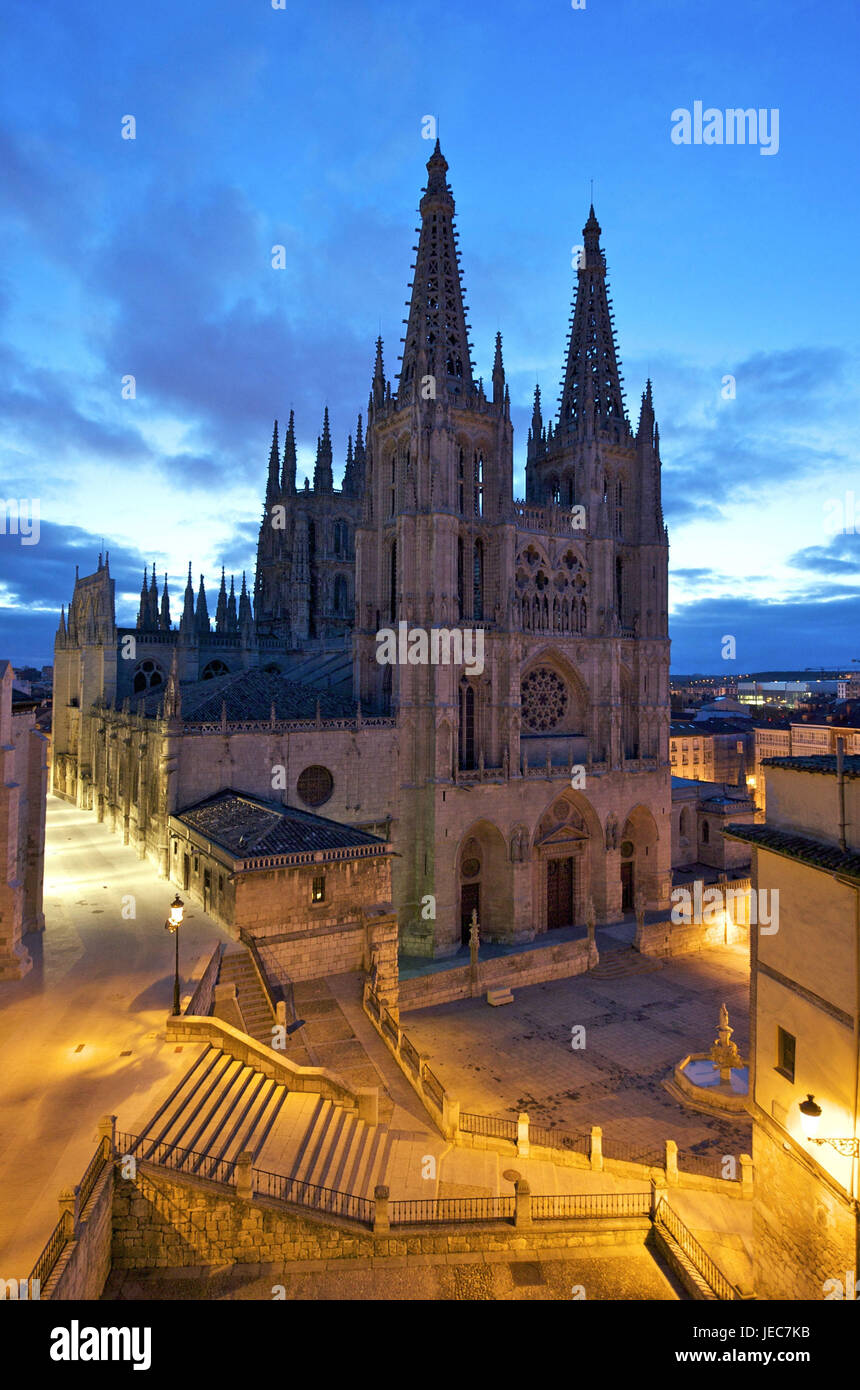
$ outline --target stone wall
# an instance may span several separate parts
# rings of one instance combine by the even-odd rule
[[[470,965],[463,966],[401,981],[399,994],[401,1011],[422,1008],[483,994],[488,990],[506,987],[515,988],[578,975],[586,972],[599,962],[596,947],[586,939],[523,950],[479,962],[477,987],[472,989]]]
[[[111,1268],[112,1230],[112,1216],[114,1192],[114,1165],[109,1161],[100,1175],[86,1207],[76,1220],[70,1214],[66,1219],[73,1224],[74,1237],[65,1247],[41,1293],[42,1299],[61,1300],[95,1300],[100,1298]]]
[[[659,920],[645,923],[637,932],[635,947],[642,953],[659,956],[674,956],[730,944],[747,944],[749,940],[749,878],[703,884],[703,895],[715,889],[721,893],[723,904],[722,908],[712,899],[706,900],[700,920],[688,923],[672,921],[670,912]],[[726,890],[733,894],[727,916],[725,912]],[[683,884],[692,894],[694,883]]]
[[[788,1150],[783,1147],[786,1134],[759,1112],[754,1116],[753,1151],[757,1182],[753,1202],[754,1282],[757,1297],[765,1299],[822,1300],[827,1296],[826,1281],[839,1280],[844,1289],[847,1271],[857,1271],[858,1219],[857,1206],[845,1197],[792,1141]]]
[[[334,1217],[300,1213],[278,1202],[257,1196],[247,1200],[222,1186],[141,1163],[134,1180],[116,1179],[112,1262],[115,1268],[133,1269],[222,1265],[236,1262],[259,1264],[321,1259],[360,1259],[427,1254],[440,1256],[459,1252],[577,1247],[593,1245],[643,1244],[652,1226],[647,1217],[542,1222],[524,1229],[500,1222],[403,1229],[377,1234]]]

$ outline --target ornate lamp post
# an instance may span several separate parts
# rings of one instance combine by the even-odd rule
[[[179,955],[179,931],[183,918],[184,902],[177,894],[170,906],[168,918],[164,925],[166,930],[175,935],[175,969],[173,1007],[173,1015],[177,1017],[180,1013]]]
[[[822,1112],[821,1107],[816,1103],[812,1094],[808,1094],[806,1101],[800,1103],[799,1108],[803,1117],[805,1136],[809,1142],[820,1144],[829,1144],[841,1155],[853,1158],[860,1156],[860,1137],[848,1137],[844,1138],[828,1137],[817,1137],[817,1131]]]

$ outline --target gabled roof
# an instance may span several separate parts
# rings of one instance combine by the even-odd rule
[[[835,775],[837,771],[837,757],[833,754],[825,755],[804,755],[775,757],[762,760],[762,766],[769,766],[823,774]],[[843,759],[843,771],[846,778],[860,777],[860,755],[846,755]]]
[[[226,706],[227,721],[265,721],[270,718],[273,704],[276,720],[314,719],[318,701],[322,718],[348,718],[355,715],[356,705],[352,699],[326,690],[292,681],[281,675],[256,668],[183,685],[180,688],[182,720],[188,722],[215,722],[222,718],[222,705]],[[164,697],[164,686],[142,697],[145,714],[156,715]],[[132,700],[132,708],[137,709],[137,702]]]
[[[236,861],[249,868],[260,867],[255,861],[275,858],[284,862],[310,862],[320,853],[323,860],[366,857],[391,852],[385,841],[365,831],[295,808],[227,789],[171,817],[223,850]]]
[[[748,843],[834,874],[840,874],[860,881],[860,853],[850,850],[844,850],[803,835],[778,830],[766,824],[753,825],[730,824],[721,830],[725,836]]]

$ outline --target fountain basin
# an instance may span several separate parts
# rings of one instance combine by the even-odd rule
[[[749,1074],[747,1066],[731,1068],[729,1082],[721,1081],[718,1068],[707,1053],[701,1054],[688,1054],[674,1069],[673,1080],[682,1097],[715,1113],[738,1114],[747,1112]]]

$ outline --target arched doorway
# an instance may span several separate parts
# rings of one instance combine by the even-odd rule
[[[588,898],[591,891],[591,870],[590,855],[591,835],[585,811],[579,807],[573,797],[563,796],[552,805],[539,822],[535,839],[535,901],[537,921],[548,930],[568,927],[584,920]]]
[[[651,812],[645,807],[640,805],[633,809],[625,821],[620,841],[621,904],[622,912],[634,911],[636,903],[636,894],[641,891],[648,903],[658,898],[657,845],[657,827]]]
[[[468,945],[472,913],[476,913],[482,939],[491,939],[504,935],[512,916],[511,887],[511,869],[505,841],[498,829],[489,822],[479,822],[464,838],[458,856],[460,935],[462,945]]]

